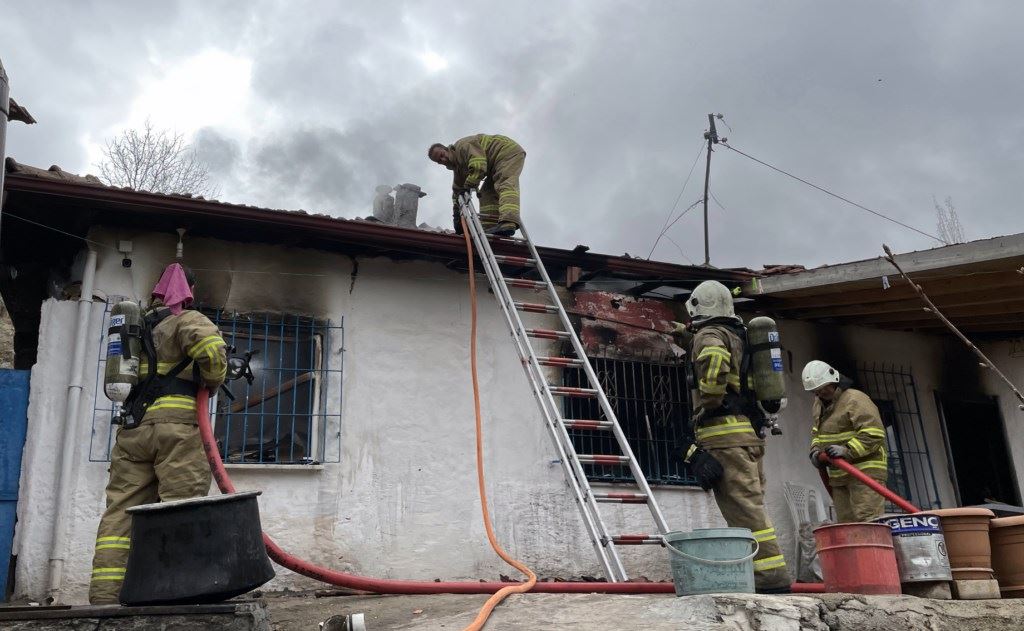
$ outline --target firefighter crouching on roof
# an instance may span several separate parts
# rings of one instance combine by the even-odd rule
[[[823,452],[834,458],[843,458],[875,480],[885,485],[888,471],[887,462],[886,433],[877,407],[865,393],[855,389],[840,387],[840,373],[824,361],[815,360],[808,363],[803,370],[802,379],[805,390],[816,394],[812,409],[812,420],[810,460],[818,468],[827,466],[828,478],[838,522],[870,522],[884,513],[884,498],[843,470],[820,462],[819,454]]]
[[[696,443],[688,448],[684,456],[705,489],[713,489],[716,502],[729,527],[749,528],[760,546],[754,560],[755,586],[759,593],[787,593],[791,582],[775,533],[764,506],[765,477],[763,471],[764,441],[755,430],[750,419],[743,411],[746,406],[740,399],[740,368],[743,364],[745,330],[741,319],[735,315],[732,295],[726,287],[717,281],[705,281],[696,287],[686,304],[694,331],[690,352],[693,363],[693,374],[700,397],[693,419]]]
[[[526,153],[520,145],[505,135],[477,134],[459,140],[449,146],[437,142],[429,148],[427,157],[453,171],[453,226],[457,234],[462,234],[458,197],[464,192],[476,189],[483,179],[483,186],[479,189],[480,215],[481,222],[487,234],[502,236],[512,236],[520,227],[520,190],[519,179],[524,166]]]
[[[106,491],[106,508],[98,527],[89,598],[91,604],[115,604],[124,578],[130,544],[131,518],[124,510],[142,504],[206,496],[212,479],[196,421],[196,394],[199,387],[215,389],[224,381],[226,372],[226,347],[218,328],[200,312],[186,309],[193,301],[192,290],[195,283],[190,271],[175,263],[166,268],[152,293],[152,301],[145,315],[152,324],[152,341],[158,365],[150,367],[144,358],[139,368],[141,386],[150,369],[164,376],[180,367],[178,375],[151,383],[161,384],[132,429],[126,424],[119,430],[111,453],[110,476]]]

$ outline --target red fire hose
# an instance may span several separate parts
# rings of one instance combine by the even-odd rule
[[[287,553],[263,532],[263,540],[270,558],[278,564],[301,575],[329,584],[346,588],[383,594],[439,594],[443,593],[476,594],[493,593],[511,584],[502,582],[445,582],[378,579],[341,572],[321,567]],[[671,582],[538,582],[531,592],[536,593],[593,593],[626,594],[675,593]],[[203,444],[213,476],[222,493],[234,493],[235,489],[226,471],[210,424],[208,408],[209,394],[205,389],[201,389],[197,397],[197,418]],[[820,593],[824,591],[822,584],[818,583],[792,584],[793,593]]]
[[[842,458],[831,458],[822,451],[819,455],[819,460],[830,464],[845,471],[856,479],[908,513],[914,513],[921,512],[920,509],[871,478]],[[824,470],[820,470],[823,482],[831,495],[831,488]]]

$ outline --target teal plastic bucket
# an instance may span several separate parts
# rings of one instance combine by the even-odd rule
[[[748,528],[710,528],[695,530],[691,532],[674,531],[663,536],[668,548],[674,585],[677,596],[714,593],[755,593],[753,560],[758,551],[758,544]]]

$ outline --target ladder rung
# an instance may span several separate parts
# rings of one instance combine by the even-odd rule
[[[549,386],[549,390],[553,395],[573,397],[581,397],[592,398],[597,397],[598,392],[596,389],[588,388],[569,387],[561,386]]]
[[[535,266],[536,262],[533,258],[503,255],[495,255],[494,258],[498,263],[526,267]]]
[[[525,239],[521,239],[510,237],[499,236],[493,235],[486,235],[489,240],[509,243],[523,245],[527,244],[527,241]]]
[[[628,456],[620,455],[606,455],[578,454],[577,457],[582,464],[611,465],[616,465],[627,464],[630,460]]]
[[[569,339],[570,335],[568,332],[537,328],[528,328],[525,333],[529,336],[542,339]]]
[[[503,281],[510,286],[514,287],[538,290],[542,290],[547,288],[546,282],[540,281],[503,277]]]
[[[612,542],[619,545],[642,545],[653,544],[662,545],[662,538],[657,536],[638,534],[630,534],[628,535],[617,535],[612,537]]]
[[[514,304],[516,308],[521,311],[535,313],[557,313],[559,309],[555,306],[536,303],[516,302]]]
[[[579,359],[563,357],[538,356],[537,359],[538,363],[545,366],[564,367],[583,367],[583,361]]]
[[[591,493],[597,502],[608,503],[641,504],[646,504],[648,500],[647,494],[633,493]]]
[[[568,429],[581,429],[604,430],[611,429],[613,425],[611,421],[588,420],[574,419],[567,419],[562,422]]]

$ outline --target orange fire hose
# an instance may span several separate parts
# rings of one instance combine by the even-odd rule
[[[524,593],[530,590],[536,585],[537,579],[536,574],[524,564],[512,558],[502,547],[496,539],[490,518],[484,477],[482,421],[477,366],[477,305],[474,264],[474,256],[468,228],[465,218],[461,218],[469,265],[469,289],[471,309],[471,324],[470,353],[475,419],[477,477],[483,520],[489,542],[495,552],[507,563],[528,577],[527,582],[503,588],[492,595],[486,602],[474,620],[464,631],[476,631],[482,629],[494,608],[508,596],[514,593]]]

